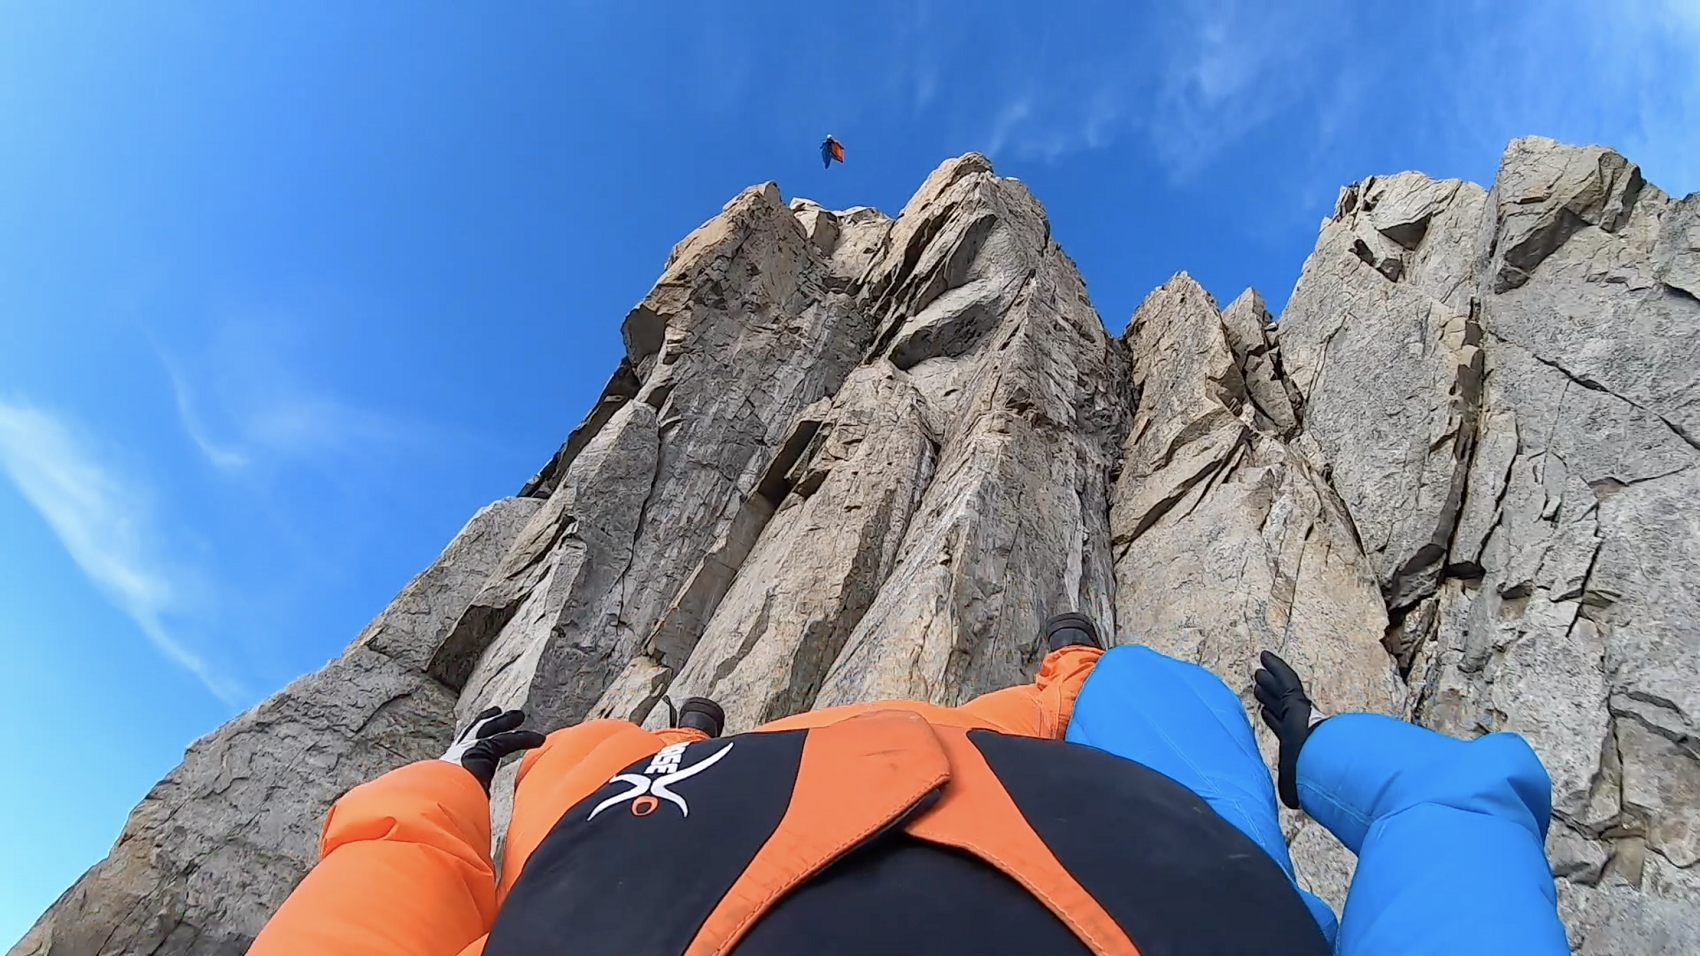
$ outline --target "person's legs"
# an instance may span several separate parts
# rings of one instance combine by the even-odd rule
[[[1147,647],[1131,645],[1114,648],[1103,656],[1079,693],[1066,732],[1067,741],[1089,745],[1138,762],[1172,778],[1203,798],[1213,809],[1258,844],[1292,878],[1295,872],[1279,823],[1274,785],[1257,747],[1252,728],[1240,699],[1225,683],[1201,666],[1170,658]],[[1331,932],[1335,918],[1325,903],[1305,892],[1306,900],[1326,932]]]
[[[707,733],[700,729],[689,727],[671,727],[654,731],[653,734],[663,742],[664,746],[668,746],[679,743],[695,743],[711,739]]]
[[[957,709],[1006,733],[1052,739],[1062,739],[1074,712],[1076,699],[1104,651],[1099,648],[1077,645],[1062,648],[1047,655],[1033,683],[1007,688],[982,695],[962,705]]]
[[[811,711],[776,720],[757,728],[761,731],[786,731],[824,726],[875,710],[902,709],[918,713],[930,722],[942,726],[991,729],[1015,735],[1062,739],[1081,689],[1103,651],[1095,647],[1069,646],[1048,654],[1034,682],[984,694],[958,707],[946,707],[919,701],[880,701]]]

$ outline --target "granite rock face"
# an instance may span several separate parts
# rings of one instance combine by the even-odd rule
[[[654,636],[596,712],[655,722],[658,696],[708,695],[724,702],[732,730],[818,706],[886,697],[917,697],[950,704],[1020,680],[1038,658],[1037,624],[1047,610],[1088,607],[1109,629],[1113,588],[1105,500],[1125,413],[1125,362],[1089,303],[1074,266],[1051,240],[1043,210],[1023,185],[996,177],[983,157],[970,155],[941,166],[882,235],[883,243],[856,284],[856,308],[878,328],[863,360],[834,399],[803,411],[727,537],[713,546],[713,587],[686,586],[675,601],[681,624]],[[819,233],[820,211],[800,204],[799,215]],[[856,235],[841,225],[839,242]]]
[[[895,220],[867,207],[835,212],[766,185],[746,190],[675,248],[659,281],[624,321],[626,355],[588,415],[517,497],[493,504],[337,659],[200,742],[134,813],[117,847],[54,905],[13,954],[238,954],[312,861],[323,811],[352,784],[444,748],[453,726],[490,703],[525,707],[544,730],[598,715],[664,725],[663,699],[717,698],[733,732],[812,708],[898,696],[951,704],[1027,678],[1039,660],[1038,624],[1057,610],[1084,610],[1108,633],[1211,668],[1248,701],[1256,653],[1276,649],[1306,676],[1323,710],[1393,713],[1461,737],[1514,730],[1534,744],[1553,775],[1555,818],[1549,843],[1562,911],[1579,954],[1686,953],[1700,950],[1700,470],[1700,199],[1667,198],[1617,153],[1526,138],[1511,144],[1493,189],[1401,172],[1344,188],[1278,324],[1251,289],[1224,308],[1184,273],[1152,292],[1119,339],[1109,335],[1034,196],[973,153],[939,166]],[[1352,856],[1301,813],[1282,813],[1302,882],[1341,906]],[[499,832],[511,798],[511,766],[494,788]]]
[[[1483,369],[1479,323],[1468,298],[1460,301],[1449,276],[1469,267],[1469,253],[1458,248],[1457,230],[1442,228],[1432,240],[1441,246],[1424,257],[1435,218],[1479,204],[1479,187],[1460,182],[1436,183],[1411,173],[1350,187],[1343,194],[1335,217],[1324,223],[1320,240],[1281,319],[1279,337],[1283,360],[1304,405],[1307,430],[1331,471],[1392,609],[1401,608],[1435,587],[1443,568],[1473,448]]]
[[[496,576],[474,602],[435,671],[462,696],[461,719],[492,703],[525,707],[549,730],[583,719],[636,657],[686,653],[773,509],[757,484],[784,449],[795,413],[838,390],[872,340],[872,326],[835,269],[824,224],[833,214],[817,211],[812,235],[771,184],[747,190],[674,249],[661,280],[625,319],[626,365],[637,382],[635,393],[586,440],[576,457],[556,456],[556,487]]]
[[[1700,696],[1700,550],[1693,423],[1700,342],[1695,203],[1669,199],[1617,153],[1532,138],[1511,143],[1492,191],[1405,174],[1347,188],[1283,318],[1280,337],[1287,368],[1305,396],[1305,433],[1320,445],[1377,570],[1392,618],[1388,646],[1408,672],[1410,717],[1463,738],[1505,729],[1533,743],[1553,776],[1555,817],[1549,847],[1573,944],[1581,954],[1692,952],[1700,919],[1700,750],[1695,732]]]

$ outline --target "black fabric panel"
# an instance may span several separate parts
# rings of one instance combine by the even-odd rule
[[[1304,903],[1279,866],[1249,838],[1213,811],[1201,798],[1172,779],[1142,765],[1094,748],[974,729],[969,735],[1038,835],[1071,874],[1125,930],[1146,956],[1329,956],[1328,945]]]
[[[500,912],[485,949],[486,956],[567,956],[644,956],[683,953],[721,899],[779,825],[789,805],[807,730],[745,735],[693,744],[685,751],[679,767],[688,768],[730,746],[735,748],[712,766],[670,788],[688,802],[689,817],[665,800],[648,816],[634,816],[630,803],[618,804],[587,820],[596,805],[630,788],[624,782],[605,786],[569,810],[534,852]],[[622,772],[640,774],[653,758],[646,758]]]
[[[856,850],[786,897],[751,929],[735,950],[735,956],[883,956],[902,954],[950,956],[1089,956],[1090,950],[1056,917],[1021,886],[990,865],[951,848],[929,844],[896,830]]]

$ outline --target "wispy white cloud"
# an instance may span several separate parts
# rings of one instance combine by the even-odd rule
[[[1607,5],[1585,0],[1556,0],[1539,6],[1480,4],[1475,16],[1454,23],[1430,72],[1441,91],[1422,120],[1433,136],[1462,150],[1496,149],[1513,136],[1538,133],[1563,140],[1613,146],[1642,165],[1649,178],[1678,192],[1700,188],[1700,0],[1621,0]],[[1480,29],[1488,21],[1495,29]]]
[[[1235,0],[1185,0],[1156,9],[1129,8],[1121,22],[1079,22],[1037,47],[1018,28],[1005,41],[1018,55],[990,54],[982,61],[998,65],[983,85],[1004,91],[986,124],[986,150],[1052,162],[1077,152],[1133,140],[1178,179],[1187,177],[1316,88],[1325,75],[1313,58],[1316,46],[1333,41],[1348,25],[1344,0],[1319,0],[1303,6]]]
[[[1058,84],[1030,76],[1013,84],[1017,91],[1001,101],[986,124],[981,149],[994,159],[1007,155],[1051,163],[1078,152],[1109,145],[1126,132],[1129,93],[1123,80],[1112,77],[1106,68],[1096,80],[1086,79]]]
[[[1245,0],[1189,0],[1172,8],[1155,26],[1164,40],[1150,51],[1162,65],[1149,103],[1140,111],[1150,147],[1176,178],[1190,176],[1250,134],[1306,100],[1318,97],[1326,88],[1326,80],[1341,60],[1324,52],[1350,49],[1343,41],[1353,19],[1345,4],[1336,0],[1316,0],[1303,4],[1249,2]]]
[[[987,152],[1048,161],[1111,145],[1141,150],[1176,183],[1193,179],[1254,141],[1277,133],[1292,153],[1284,177],[1325,176],[1329,193],[1346,165],[1394,161],[1476,171],[1514,136],[1534,134],[1614,146],[1643,165],[1650,178],[1680,192],[1700,187],[1700,0],[1558,0],[1534,6],[1474,0],[1395,13],[1336,0],[1285,3],[1266,0],[1177,0],[1157,8],[1128,7],[1125,21],[1072,22],[1040,44],[1017,22],[977,50],[973,75],[982,141]],[[1282,186],[1308,198],[1318,183]]]
[[[412,452],[441,437],[432,427],[407,416],[383,412],[342,398],[303,371],[312,364],[299,358],[302,346],[283,323],[228,323],[217,333],[210,347],[193,361],[155,346],[172,386],[178,419],[182,430],[206,460],[222,473],[247,477],[256,469],[303,465],[336,477],[389,466],[396,455]]]
[[[195,576],[173,566],[163,545],[148,499],[136,478],[103,463],[91,444],[61,418],[27,405],[0,401],[0,467],[50,526],[75,563],[95,586],[134,622],[145,637],[162,655],[190,672],[223,701],[233,704],[242,697],[241,687],[181,641],[166,622],[174,611],[194,604]]]
[[[986,147],[988,154],[995,155],[1004,151],[1021,126],[1032,114],[1032,100],[1030,95],[1022,94],[1000,107],[992,120]]]
[[[939,78],[937,69],[928,64],[917,68],[914,79],[915,94],[914,99],[914,105],[917,110],[923,110],[931,104],[938,91]]]
[[[1059,106],[1048,97],[1042,98],[1036,91],[1042,84],[1036,85],[1004,102],[993,114],[982,150],[995,159],[1006,154],[1052,163],[1081,150],[1106,146],[1115,139],[1125,118],[1120,94],[1113,85],[1104,85],[1078,96],[1069,95],[1067,104]]]
[[[176,411],[184,431],[208,461],[223,472],[239,472],[251,463],[250,456],[241,450],[223,445],[212,438],[199,413],[195,393],[186,378],[175,363],[160,353],[172,386]]]

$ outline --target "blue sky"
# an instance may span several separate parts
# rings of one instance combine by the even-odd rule
[[[768,180],[829,206],[875,205],[893,214],[941,159],[976,148],[1035,189],[1114,331],[1149,289],[1185,268],[1225,301],[1250,284],[1283,303],[1341,184],[1404,168],[1489,182],[1508,138],[1529,133],[1616,145],[1674,194],[1700,188],[1700,0],[1594,2],[1381,4],[1182,1],[1166,4],[973,2],[744,3],[66,3],[0,3],[0,719],[25,746],[0,781],[0,944],[11,940],[115,839],[127,812],[194,739],[337,652],[483,503],[517,490],[583,415],[618,358],[620,319],[656,277],[671,245],[747,184]],[[849,164],[823,173],[814,148],[829,130],[847,144]]]

